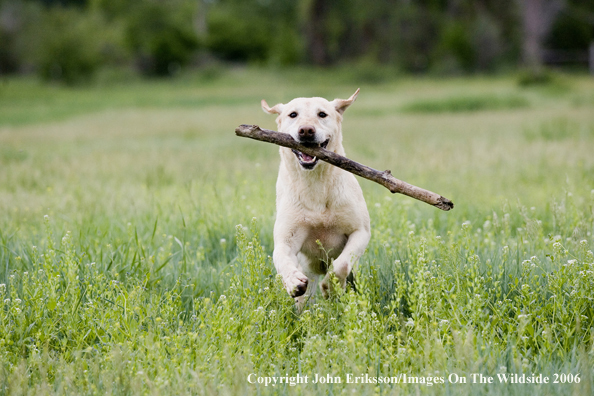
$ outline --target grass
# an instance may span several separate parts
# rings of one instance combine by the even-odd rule
[[[402,110],[407,112],[428,113],[457,112],[468,112],[489,110],[510,109],[516,109],[526,107],[530,104],[524,97],[518,96],[510,96],[504,97],[487,95],[489,96],[463,97],[456,96],[439,100],[423,100],[410,103],[403,107]]]
[[[234,126],[249,122],[273,129],[274,120],[259,109],[260,98],[272,104],[299,96],[348,97],[359,86],[323,71],[276,72],[238,69],[222,72],[215,80],[189,74],[174,80],[72,88],[42,85],[30,79],[6,79],[0,95],[0,395],[41,394],[361,394],[591,394],[594,375],[594,176],[594,103],[591,99],[594,82],[590,77],[563,76],[563,89],[517,85],[513,78],[403,79],[363,85],[358,100],[344,116],[344,141],[349,157],[451,198],[457,206],[448,214],[361,179],[372,221],[372,239],[357,272],[357,292],[337,293],[329,301],[318,297],[299,315],[277,278],[271,261],[277,148],[233,136]],[[453,112],[457,98],[504,98],[522,98],[524,106],[486,106]],[[413,384],[346,384],[348,376],[416,377]],[[498,375],[533,374],[559,380],[559,384],[501,384]],[[247,378],[307,375],[310,383],[296,386],[253,384]],[[443,110],[402,111],[416,103],[441,103]],[[314,374],[341,378],[342,383],[311,384]],[[494,383],[472,383],[473,373],[494,377]],[[452,383],[456,376],[468,378],[469,384]]]

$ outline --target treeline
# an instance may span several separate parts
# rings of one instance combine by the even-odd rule
[[[572,54],[585,54],[594,37],[594,1],[585,0],[268,0],[0,0],[0,74],[34,72],[46,78],[72,83],[89,79],[98,69],[106,67],[131,68],[144,75],[171,75],[188,66],[198,67],[215,61],[246,62],[282,66],[303,64],[329,66],[347,63],[357,65],[384,65],[403,72],[434,72],[443,74],[485,72],[525,65],[538,68],[552,51],[560,51],[571,62]],[[575,56],[576,63],[583,62],[583,55]]]

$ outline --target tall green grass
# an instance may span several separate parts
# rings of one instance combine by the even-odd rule
[[[0,394],[577,394],[592,394],[594,358],[594,237],[594,159],[592,155],[594,116],[590,104],[574,104],[594,87],[588,78],[568,77],[564,93],[518,87],[512,79],[404,80],[362,87],[361,96],[345,116],[344,139],[348,156],[451,198],[457,206],[448,214],[361,180],[372,221],[372,239],[357,271],[357,292],[337,292],[327,301],[318,294],[300,315],[281,285],[271,261],[277,148],[233,137],[234,127],[245,122],[272,128],[274,122],[259,110],[259,100],[284,101],[303,94],[348,97],[357,86],[341,86],[328,75],[291,83],[283,73],[234,70],[210,82],[190,75],[169,83],[131,83],[125,87],[54,88],[64,100],[47,103],[47,115],[26,117],[26,106],[49,88],[27,81],[11,80],[4,102],[23,94],[22,101],[0,117]],[[404,373],[422,378],[508,374],[564,375],[562,384],[346,384],[346,374],[394,377]],[[484,109],[466,113],[393,113],[388,110],[437,97],[456,97],[463,87],[466,96],[520,95],[530,103],[521,109]],[[265,386],[247,382],[251,372],[261,376],[329,375],[341,377],[343,383]],[[71,105],[86,96],[94,101],[87,110]]]

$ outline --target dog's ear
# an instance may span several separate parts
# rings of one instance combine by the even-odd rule
[[[346,99],[335,99],[331,102],[339,113],[343,114],[346,109],[355,101],[360,90],[359,87],[356,91],[350,98]]]
[[[357,99],[357,95],[359,95],[359,88],[358,87],[354,94],[352,94],[350,98],[346,99],[335,99],[331,102],[336,110],[337,111],[341,114],[343,114],[346,109]]]
[[[261,102],[262,109],[267,113],[272,114],[279,114],[283,111],[284,104],[280,103],[276,104],[272,108],[268,106],[267,102],[263,99]]]

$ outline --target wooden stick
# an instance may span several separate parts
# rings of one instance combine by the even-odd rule
[[[293,139],[289,134],[263,129],[256,125],[244,125],[239,126],[235,131],[236,135],[275,144],[297,150],[311,156],[314,156],[322,160],[347,171],[380,184],[388,189],[393,193],[399,193],[411,197],[429,204],[445,211],[453,210],[454,204],[450,200],[440,195],[424,189],[415,186],[400,180],[392,176],[390,170],[380,171],[351,160],[321,147],[304,146]]]

